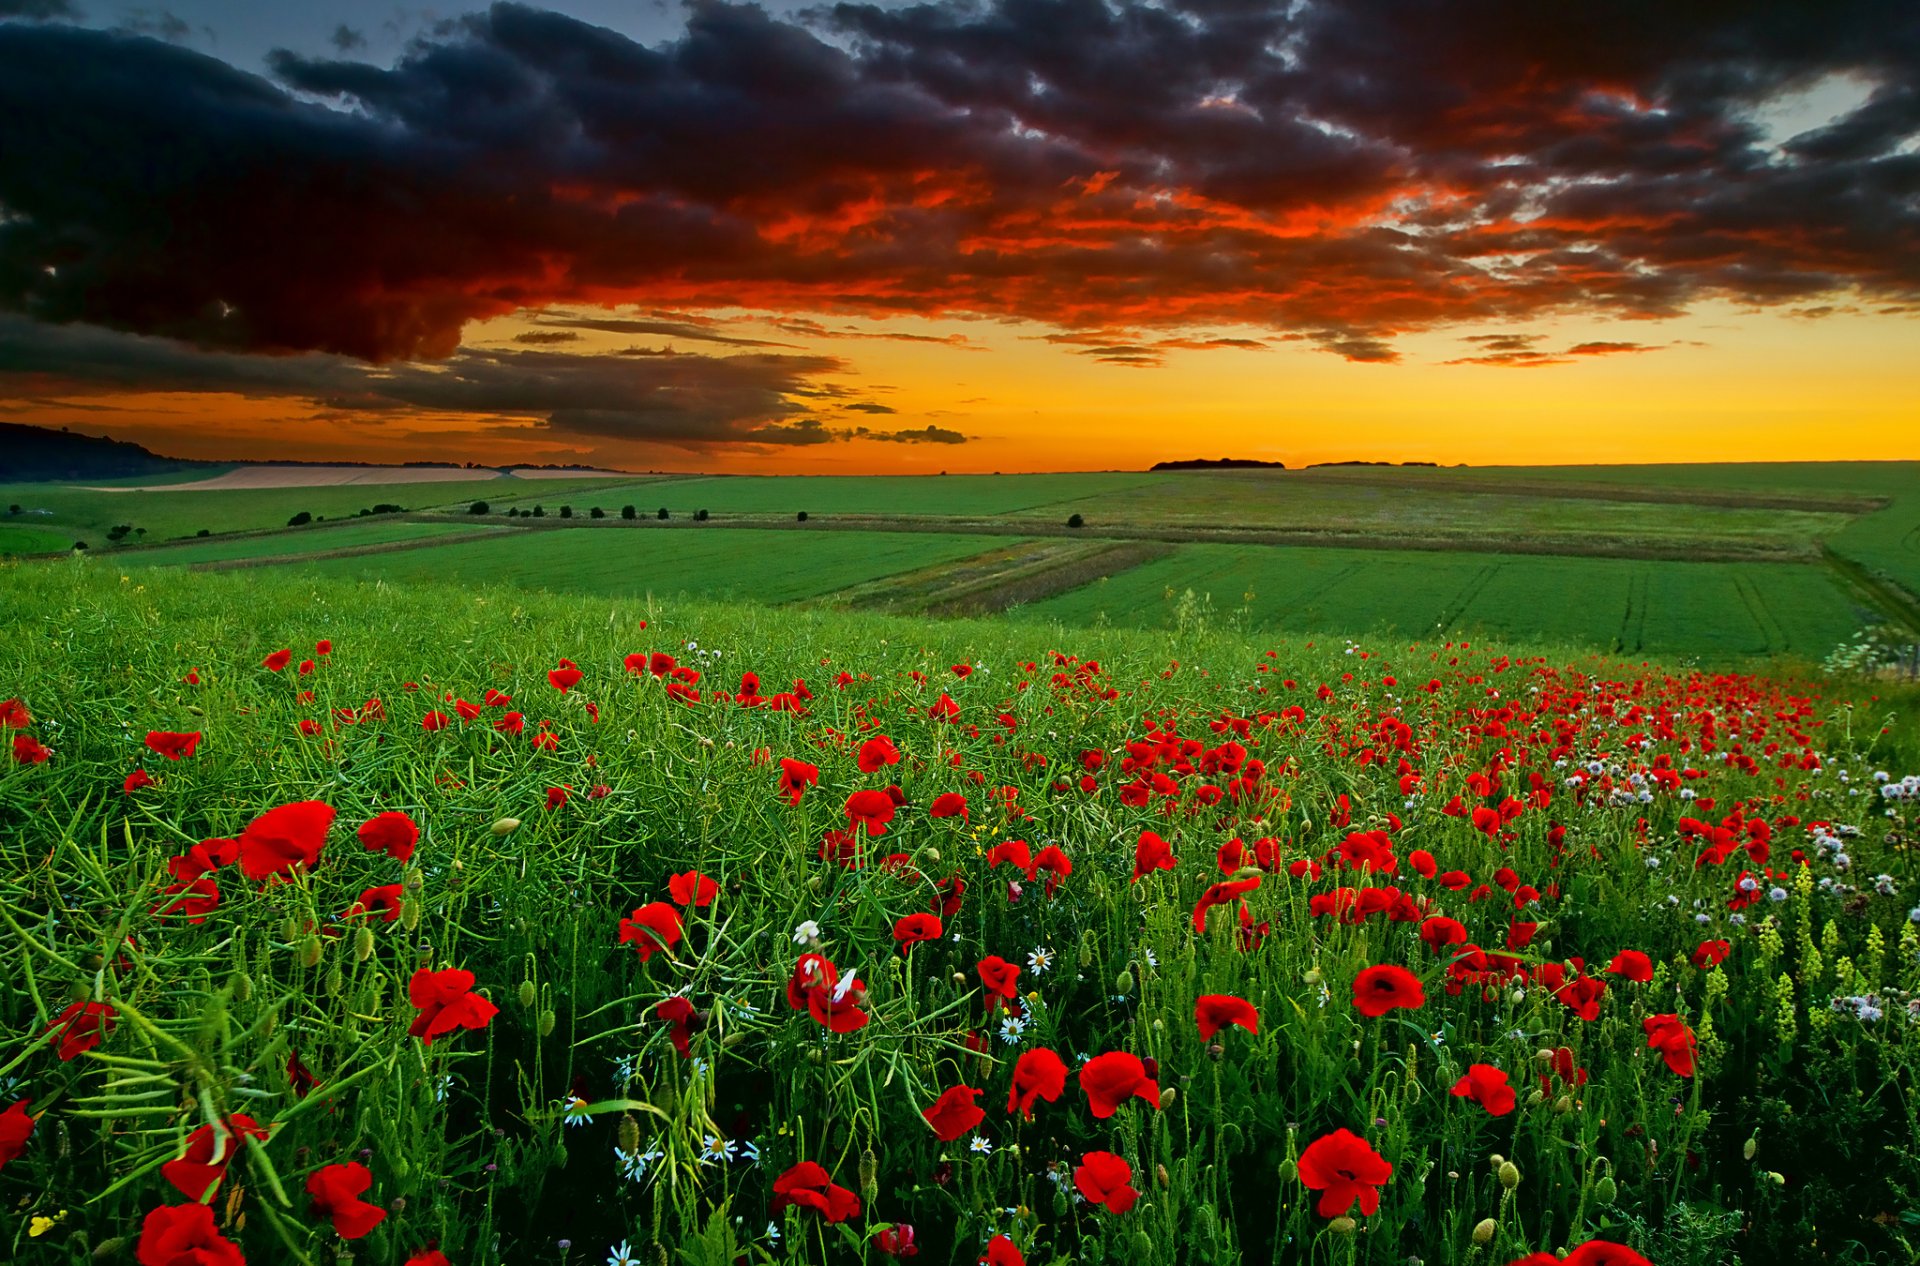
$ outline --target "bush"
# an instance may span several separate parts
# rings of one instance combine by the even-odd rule
[[[73,544],[72,548],[76,551],[86,551],[89,547],[87,542],[83,540],[76,540]]]
[[[22,506],[18,503],[13,503],[9,505],[7,512],[9,516],[17,516],[23,512]]]
[[[400,505],[392,503],[379,503],[372,506],[371,514],[389,514],[404,513],[406,508]]]
[[[545,517],[545,512],[542,505],[536,504],[531,511],[531,516],[536,518]]]
[[[570,519],[574,516],[570,505],[563,505],[559,511],[559,517],[563,519]]]
[[[1072,529],[1082,528],[1084,525],[1084,520],[1082,515],[1078,513],[1074,513],[1068,518],[1066,526]]]
[[[312,516],[309,512],[303,510],[292,516],[288,521],[287,526],[292,527],[307,525],[313,521]]]
[[[110,542],[119,543],[133,530],[131,524],[118,524],[109,529],[107,536]]]
[[[706,522],[709,518],[709,512],[703,508],[696,511],[693,517],[696,522]]]
[[[605,513],[602,508],[595,506],[590,509],[590,518],[598,520],[605,518]]]
[[[622,507],[620,514],[621,519],[630,521],[636,519],[637,515],[637,511],[634,505],[630,504]]]
[[[490,511],[489,503],[483,500],[472,503],[469,509],[469,513],[473,515],[487,515]]]
[[[200,538],[210,537],[211,535],[210,529],[202,528],[197,531],[196,536]]]
[[[669,520],[670,516],[668,509],[662,506],[657,512],[657,519],[663,521]]]
[[[797,515],[797,522],[807,522],[809,517],[807,511],[800,511]]]
[[[519,517],[521,512],[517,507],[510,507],[506,513],[509,518]]]

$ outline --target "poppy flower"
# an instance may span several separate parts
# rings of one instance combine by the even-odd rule
[[[949,792],[936,796],[928,811],[931,818],[939,819],[957,816],[964,821],[970,820],[966,798],[962,794]]]
[[[145,737],[145,745],[151,751],[172,761],[176,761],[193,755],[202,738],[201,732],[186,733],[161,731],[149,731]]]
[[[1076,1189],[1090,1204],[1103,1205],[1113,1214],[1124,1214],[1132,1208],[1140,1193],[1130,1185],[1132,1166],[1123,1158],[1110,1152],[1096,1151],[1083,1154],[1082,1163],[1072,1171]]]
[[[1233,995],[1201,995],[1196,999],[1195,1018],[1202,1041],[1210,1041],[1223,1026],[1238,1025],[1250,1033],[1257,1033],[1258,1017],[1256,1009],[1245,1000]]]
[[[779,790],[789,805],[799,805],[807,787],[818,784],[819,778],[818,765],[783,757],[780,763],[781,772]]]
[[[1373,1216],[1379,1205],[1379,1187],[1391,1178],[1393,1166],[1377,1154],[1364,1139],[1343,1128],[1312,1142],[1299,1157],[1298,1170],[1303,1185],[1323,1192],[1316,1207],[1320,1214],[1329,1218],[1346,1214],[1357,1200],[1364,1215]]]
[[[1003,1233],[995,1235],[988,1243],[983,1256],[979,1259],[978,1266],[1026,1266],[1026,1260],[1010,1237]]]
[[[392,923],[399,919],[402,912],[402,886],[397,883],[366,888],[340,917],[347,919],[372,915],[379,915],[385,923]]]
[[[935,940],[943,934],[944,928],[939,916],[927,913],[914,913],[897,920],[892,931],[897,942],[903,947],[917,942]]]
[[[1412,973],[1396,965],[1375,965],[1365,969],[1357,975],[1353,983],[1353,1005],[1364,1015],[1377,1018],[1394,1009],[1416,1009],[1424,1005],[1426,999],[1421,983]]]
[[[1467,1098],[1481,1106],[1492,1116],[1504,1116],[1513,1112],[1517,1099],[1504,1071],[1489,1065],[1476,1063],[1469,1066],[1467,1073],[1454,1084],[1450,1092],[1453,1096]]]
[[[816,953],[801,956],[787,985],[787,1001],[793,1010],[807,1010],[815,1020],[830,1031],[842,1033],[857,1031],[868,1023],[870,1018],[861,1008],[865,998],[864,989],[851,970],[843,980],[830,960]]]
[[[1073,867],[1070,859],[1057,845],[1048,845],[1034,856],[1030,878],[1039,871],[1046,871],[1048,875],[1044,891],[1046,898],[1051,899],[1062,882],[1072,874]]]
[[[857,766],[863,774],[871,774],[884,767],[899,763],[901,755],[893,741],[888,736],[880,735],[864,741],[856,752]]]
[[[1559,1266],[1654,1266],[1649,1260],[1627,1246],[1600,1240],[1589,1240],[1571,1251],[1560,1261]]]
[[[1680,1076],[1692,1077],[1695,1067],[1696,1038],[1691,1028],[1674,1013],[1648,1017],[1643,1020],[1643,1029],[1647,1036],[1647,1047],[1659,1051],[1670,1070]]]
[[[451,1266],[451,1262],[443,1252],[434,1247],[428,1247],[420,1250],[406,1260],[404,1266]]]
[[[984,1120],[985,1112],[975,1103],[982,1091],[964,1086],[956,1086],[947,1090],[931,1105],[921,1113],[941,1141],[950,1142],[971,1131]]]
[[[633,943],[643,964],[649,961],[653,954],[671,947],[682,939],[683,925],[679,911],[669,904],[662,902],[652,902],[633,911],[631,915],[621,921],[617,943]]]
[[[705,907],[711,904],[719,892],[719,886],[716,881],[693,870],[670,876],[668,886],[671,899],[680,906]]]
[[[150,909],[153,917],[164,917],[174,914],[184,915],[190,924],[201,924],[220,905],[221,897],[217,884],[213,879],[204,876],[168,885],[161,895],[173,899],[157,903]]]
[[[1211,908],[1222,905],[1229,905],[1238,900],[1242,895],[1259,887],[1262,881],[1259,875],[1240,880],[1218,882],[1209,886],[1196,903],[1191,917],[1195,935],[1204,935],[1207,915]]]
[[[495,731],[517,736],[524,732],[525,726],[525,715],[517,711],[508,711],[498,718],[492,723],[492,727]]]
[[[36,1123],[34,1117],[27,1112],[31,1099],[23,1099],[16,1102],[0,1115],[0,1170],[23,1154]]]
[[[1726,940],[1711,940],[1700,943],[1690,959],[1697,968],[1710,968],[1724,961],[1730,951],[1730,942]]]
[[[74,1001],[43,1031],[50,1035],[49,1044],[57,1046],[59,1060],[66,1062],[95,1047],[117,1026],[117,1012],[111,1003]]]
[[[1447,916],[1435,915],[1422,921],[1419,931],[1421,939],[1437,952],[1442,952],[1449,945],[1464,944],[1468,938],[1464,924]]]
[[[889,1257],[909,1257],[918,1255],[918,1248],[915,1242],[915,1228],[910,1224],[900,1223],[876,1232],[870,1241],[876,1250]]]
[[[313,1198],[311,1209],[313,1216],[331,1219],[337,1233],[344,1239],[358,1239],[366,1235],[387,1216],[387,1211],[361,1199],[360,1195],[372,1185],[372,1175],[362,1164],[351,1162],[324,1166],[309,1176],[305,1189]]]
[[[475,979],[473,973],[460,969],[450,969],[436,972],[422,967],[409,979],[409,1001],[420,1012],[409,1028],[409,1033],[421,1039],[424,1045],[430,1046],[435,1038],[448,1034],[459,1028],[474,1030],[485,1028],[498,1011],[496,1005],[472,992]]]
[[[304,1099],[311,1091],[319,1086],[319,1080],[303,1063],[296,1052],[290,1052],[285,1071],[288,1079],[289,1085],[296,1097]]]
[[[1010,1002],[1016,998],[1019,967],[997,956],[987,956],[979,961],[976,969],[987,994]]]
[[[1095,1057],[1082,1066],[1079,1072],[1079,1082],[1088,1097],[1090,1109],[1097,1119],[1108,1119],[1121,1106],[1134,1097],[1142,1098],[1157,1109],[1160,1105],[1160,1090],[1156,1082],[1149,1076],[1141,1059],[1127,1052],[1111,1052]]]
[[[1064,1091],[1067,1070],[1065,1064],[1055,1052],[1046,1048],[1034,1048],[1023,1053],[1016,1062],[1006,1110],[1011,1113],[1018,1109],[1027,1119],[1032,1120],[1032,1108],[1037,1098],[1056,1103]]]
[[[828,1223],[839,1223],[858,1215],[861,1209],[861,1201],[856,1193],[833,1184],[826,1170],[816,1162],[804,1161],[791,1167],[774,1182],[773,1212],[777,1213],[790,1204],[817,1210]]]
[[[215,838],[201,841],[190,848],[186,853],[169,860],[168,869],[180,881],[189,882],[236,860],[239,852],[239,840]]]
[[[897,810],[897,806],[892,797],[882,790],[863,789],[852,793],[846,802],[845,811],[852,828],[864,828],[868,836],[877,836],[885,833]]]
[[[562,807],[567,803],[570,795],[570,786],[555,786],[547,789],[545,807],[550,810]]]
[[[333,647],[330,639],[321,639],[315,643],[315,653],[322,657],[330,656]]]
[[[224,1177],[228,1163],[244,1147],[247,1136],[267,1140],[269,1131],[244,1114],[236,1114],[227,1121],[226,1131],[217,1134],[212,1124],[203,1124],[190,1133],[182,1156],[161,1166],[161,1175],[190,1200],[203,1200],[207,1192]]]
[[[22,730],[33,724],[32,716],[24,704],[16,697],[0,701],[0,729]]]
[[[1030,880],[1035,877],[1035,869],[1030,847],[1025,840],[1009,840],[996,845],[987,851],[986,862],[989,869],[995,869],[1003,865],[1011,864],[1022,870]]]
[[[179,1205],[157,1207],[149,1212],[142,1224],[142,1231],[136,1246],[136,1258],[141,1266],[246,1266],[245,1259],[239,1247],[220,1234],[211,1208],[198,1202]]]
[[[16,732],[12,741],[12,757],[15,762],[21,764],[36,764],[45,763],[53,752],[31,735]]]
[[[937,701],[928,708],[928,716],[933,719],[941,721],[951,721],[956,719],[960,713],[959,706],[946,692],[942,692]]]
[[[436,710],[426,713],[421,722],[422,729],[431,732],[435,732],[446,729],[449,725],[450,721],[446,714]]]
[[[292,652],[290,648],[284,648],[268,654],[262,662],[262,666],[270,671],[278,673],[286,668],[292,662]]]
[[[561,659],[560,666],[547,673],[549,684],[565,695],[583,679],[583,672],[569,661]]]
[[[395,811],[388,811],[377,815],[359,827],[356,834],[368,852],[384,852],[395,860],[403,863],[409,861],[414,853],[419,836],[418,828],[406,813]]]
[[[142,769],[137,768],[123,780],[123,793],[130,795],[147,787],[154,785],[154,779]]]
[[[1135,861],[1132,882],[1137,882],[1145,875],[1154,870],[1172,870],[1177,862],[1167,842],[1152,831],[1143,831],[1137,841]]]
[[[670,1025],[669,1038],[681,1058],[690,1058],[690,1043],[696,1011],[689,999],[681,996],[674,996],[661,1001],[654,1009],[655,1017]]]
[[[1652,978],[1652,964],[1648,955],[1638,950],[1623,950],[1615,955],[1604,970],[1609,973],[1618,975],[1631,982],[1640,983],[1650,982]]]
[[[310,870],[316,865],[336,811],[330,806],[315,799],[279,806],[254,819],[240,834],[239,863],[243,872],[249,879],[260,881],[287,873],[297,866],[304,866]]]

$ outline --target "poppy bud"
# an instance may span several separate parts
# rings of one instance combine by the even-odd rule
[[[1536,1051],[1534,1055],[1534,1062],[1544,1069],[1552,1067],[1555,1057],[1554,1049],[1543,1048]]]
[[[954,972],[951,978],[953,984],[960,987],[964,987],[967,983],[967,979],[964,973],[958,972]]]
[[[1151,1027],[1155,1033],[1164,1033],[1165,1029],[1165,1025],[1164,1020],[1157,1018],[1153,1020]]]
[[[1151,1080],[1157,1080],[1160,1072],[1157,1059],[1149,1057],[1142,1061],[1145,1076]]]
[[[1136,1258],[1143,1261],[1150,1260],[1154,1247],[1154,1242],[1151,1236],[1142,1231],[1136,1231],[1133,1240],[1133,1248]]]
[[[638,1155],[640,1145],[640,1133],[638,1120],[630,1112],[623,1115],[619,1124],[617,1137],[619,1150],[629,1156]]]
[[[1556,1114],[1564,1115],[1574,1111],[1574,1104],[1570,1096],[1563,1094],[1554,1102],[1553,1109]]]
[[[401,918],[402,925],[410,932],[417,930],[420,922],[421,914],[420,901],[413,899],[403,899],[400,904]]]
[[[930,847],[924,850],[925,859],[932,864],[939,864],[942,860],[941,855],[938,849]]]
[[[371,928],[364,925],[357,930],[354,948],[354,961],[359,962],[364,962],[373,954],[375,947],[375,938]]]
[[[1786,1182],[1784,1175],[1773,1171],[1768,1171],[1766,1177],[1777,1186],[1784,1186]]]
[[[808,1048],[807,1055],[808,1062],[819,1066],[823,1061],[823,1055],[821,1051],[818,1047]]]
[[[1757,1153],[1757,1135],[1749,1138],[1745,1143],[1743,1147],[1743,1156],[1745,1160],[1751,1161]]]
[[[1521,1174],[1517,1167],[1512,1162],[1508,1161],[1502,1163],[1497,1171],[1499,1180],[1503,1187],[1509,1190],[1516,1188],[1521,1180]]]
[[[93,1250],[92,1257],[96,1260],[106,1260],[116,1256],[130,1245],[131,1241],[126,1237],[115,1237],[104,1241]]]
[[[1170,1176],[1164,1164],[1158,1164],[1156,1167],[1156,1176],[1159,1186],[1163,1189],[1170,1187]]]
[[[1491,1242],[1497,1230],[1497,1222],[1492,1218],[1484,1218],[1475,1225],[1471,1233],[1472,1242],[1478,1246],[1483,1246]]]
[[[1321,983],[1322,975],[1317,967],[1308,970],[1303,977],[1303,981],[1309,985],[1316,985]]]
[[[1162,1108],[1171,1107],[1178,1097],[1178,1091],[1173,1087],[1169,1086],[1162,1089],[1160,1093],[1160,1104]]]
[[[1134,983],[1132,974],[1129,969],[1123,969],[1116,978],[1115,985],[1117,992],[1124,995],[1130,992]]]
[[[1529,1106],[1536,1106],[1544,1101],[1544,1092],[1536,1088],[1530,1092],[1527,1102]]]
[[[491,834],[497,837],[502,838],[511,834],[520,827],[520,820],[509,817],[503,817],[492,824],[490,828]]]
[[[527,1008],[533,1007],[537,999],[537,989],[532,979],[523,979],[518,988],[518,999],[522,1007]]]
[[[1292,1159],[1281,1162],[1278,1171],[1278,1175],[1281,1182],[1292,1182],[1297,1175],[1297,1165]]]
[[[1329,1224],[1329,1230],[1337,1234],[1344,1235],[1352,1234],[1357,1228],[1357,1222],[1352,1218],[1344,1215],[1334,1218]]]
[[[869,1204],[876,1200],[878,1195],[877,1176],[877,1160],[873,1151],[869,1148],[863,1153],[859,1162],[858,1173],[863,1199]]]
[[[1207,1048],[1207,1053],[1210,1059],[1217,1062],[1223,1057],[1225,1048],[1223,1044],[1217,1042],[1210,1044]]]
[[[279,930],[281,940],[290,943],[299,935],[299,929],[292,918],[288,917],[282,920]]]
[[[556,1167],[563,1168],[569,1163],[569,1153],[564,1141],[556,1141],[554,1152],[554,1163]]]
[[[330,968],[325,981],[325,992],[332,997],[338,997],[343,990],[344,984],[344,978],[342,970],[337,960]],[[367,931],[363,927],[362,931]]]
[[[538,1017],[538,1030],[541,1037],[549,1037],[554,1031],[557,1021],[555,1014],[550,1008],[541,1012]]]
[[[818,892],[823,887],[823,879],[818,875],[814,875],[808,881],[807,886],[810,891]]]
[[[1595,1186],[1595,1196],[1602,1205],[1612,1205],[1619,1194],[1617,1184],[1611,1175],[1606,1175],[1599,1179]]]
[[[299,961],[303,967],[310,968],[317,966],[322,957],[322,946],[318,936],[310,934],[301,940],[298,947]]]
[[[232,981],[233,996],[235,1000],[243,1003],[251,999],[253,991],[253,986],[249,975],[242,970],[234,974]]]
[[[1078,960],[1079,967],[1083,969],[1091,967],[1093,963],[1093,955],[1089,938],[1083,938],[1079,949]]]
[[[669,1258],[666,1248],[662,1243],[655,1241],[651,1247],[654,1266],[669,1266]]]

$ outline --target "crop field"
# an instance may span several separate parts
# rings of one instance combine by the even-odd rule
[[[630,502],[649,517],[662,507],[681,518],[704,508],[716,514],[770,515],[790,519],[803,510],[811,516],[825,515],[978,517],[1003,515],[1043,507],[1058,508],[1060,520],[1085,501],[1123,504],[1133,490],[1153,487],[1162,477],[1144,473],[1116,472],[1081,474],[879,476],[744,476],[672,478],[594,488],[585,503],[613,509]],[[493,498],[491,503],[526,510],[539,501],[552,513],[558,499],[541,488],[511,499]],[[581,510],[581,496],[574,497],[576,513]]]
[[[1718,658],[1793,652],[1817,658],[1853,632],[1860,622],[1850,598],[1821,567],[1754,563],[1685,563],[1453,553],[1194,545],[1127,572],[1031,605],[1024,614],[1074,625],[1101,623],[1162,627],[1219,618],[1253,630],[1292,631],[1387,628],[1413,636],[1535,636],[1632,653],[1687,654]]]
[[[884,1260],[1154,1266],[1566,1261],[1671,1265],[1911,1261],[1920,1220],[1920,920],[1911,840],[1920,828],[1920,698],[1876,683],[1874,697],[1791,680],[1676,670],[1548,647],[1400,637],[1302,644],[1222,630],[1091,630],[668,602],[581,602],[482,583],[351,585],[303,571],[190,574],[81,560],[0,568],[0,1026],[1,1239],[11,1260],[187,1262],[842,1264]],[[195,1255],[153,1257],[167,1234]]]
[[[556,592],[613,597],[684,594],[775,603],[818,597],[857,583],[986,551],[1004,542],[996,538],[924,533],[821,533],[739,530],[579,528],[502,533],[499,538],[303,564],[306,569],[329,577],[375,577],[402,581],[451,580],[479,584],[514,584]]]
[[[483,521],[438,523],[388,520],[383,516],[227,539],[216,539],[123,552],[114,561],[127,566],[180,566],[270,558],[283,558],[407,542],[429,542],[436,538],[461,535],[483,535],[508,530]]]

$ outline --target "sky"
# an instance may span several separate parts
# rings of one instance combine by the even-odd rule
[[[1632,0],[1600,7],[1489,0],[1003,0],[769,5],[606,0],[418,8],[361,0],[292,6],[241,0],[0,0],[0,420],[68,427],[191,458],[590,464],[628,469],[822,473],[1122,469],[1191,456],[1498,464],[1920,458],[1920,7],[1909,0]]]

